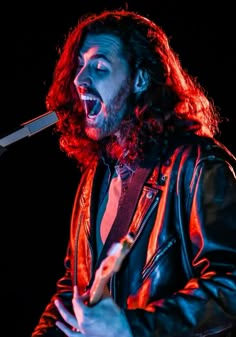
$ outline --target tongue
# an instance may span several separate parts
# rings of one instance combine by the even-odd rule
[[[86,103],[86,112],[88,117],[93,117],[97,116],[101,109],[101,104],[99,100],[94,101],[90,100],[92,101],[87,100]]]

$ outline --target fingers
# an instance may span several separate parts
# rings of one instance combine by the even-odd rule
[[[74,285],[73,290],[73,299],[80,300],[83,302],[85,302],[89,300],[89,291],[85,292],[83,295],[79,295],[78,288],[76,285]]]
[[[77,320],[75,316],[69,312],[61,302],[57,299],[54,302],[60,314],[66,323],[70,325],[74,330],[79,330],[79,328]],[[63,323],[59,322],[57,323],[64,328],[64,326],[65,326],[67,330],[67,328]],[[74,336],[73,334],[72,336]]]
[[[74,298],[79,297],[78,286],[76,285],[74,285],[73,290],[73,294]]]
[[[74,309],[76,306],[78,311],[78,308],[81,308],[82,310],[86,310],[86,307],[88,307],[89,301],[89,292],[84,293],[83,295],[79,295],[78,288],[77,286],[74,286],[73,290],[73,296],[72,301]]]
[[[81,333],[78,331],[73,330],[61,322],[57,321],[56,324],[57,327],[63,332],[64,332],[65,335],[69,337],[74,337],[81,336]]]

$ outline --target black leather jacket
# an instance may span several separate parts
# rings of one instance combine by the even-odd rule
[[[235,337],[233,327],[236,323],[236,179],[235,175],[236,159],[221,143],[208,139],[195,136],[175,140],[164,160],[158,160],[145,182],[142,189],[129,230],[134,234],[135,242],[120,270],[111,280],[109,285],[112,296],[125,313],[134,336],[139,337],[230,336]],[[75,199],[71,222],[70,240],[65,261],[66,273],[57,283],[57,291],[43,313],[32,336],[59,336],[64,335],[53,325],[58,315],[53,303],[54,296],[60,296],[66,305],[71,306],[72,285],[77,283],[81,293],[87,290],[96,269],[95,263],[96,255],[93,247],[95,240],[95,229],[96,205],[98,186],[101,180],[102,165],[93,162],[81,179]]]

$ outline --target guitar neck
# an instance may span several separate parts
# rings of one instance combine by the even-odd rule
[[[92,285],[90,289],[90,297],[89,304],[92,305],[96,304],[104,295],[107,291],[108,293],[107,284],[111,278],[116,272],[120,270],[122,264],[126,256],[130,250],[134,241],[133,237],[129,232],[125,237],[120,240],[120,242],[114,243],[109,250],[106,257],[101,263],[95,274],[95,277]]]

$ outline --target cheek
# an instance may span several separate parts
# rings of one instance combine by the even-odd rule
[[[100,94],[105,104],[110,102],[116,95],[117,94],[117,90],[111,81],[109,81],[108,83],[101,88]]]
[[[107,78],[105,84],[104,81],[100,88],[100,93],[105,103],[109,103],[109,102],[113,101],[116,96],[119,95],[121,88],[125,87],[129,82],[128,78],[126,76],[122,76],[118,74],[114,76],[109,76],[109,78]]]

